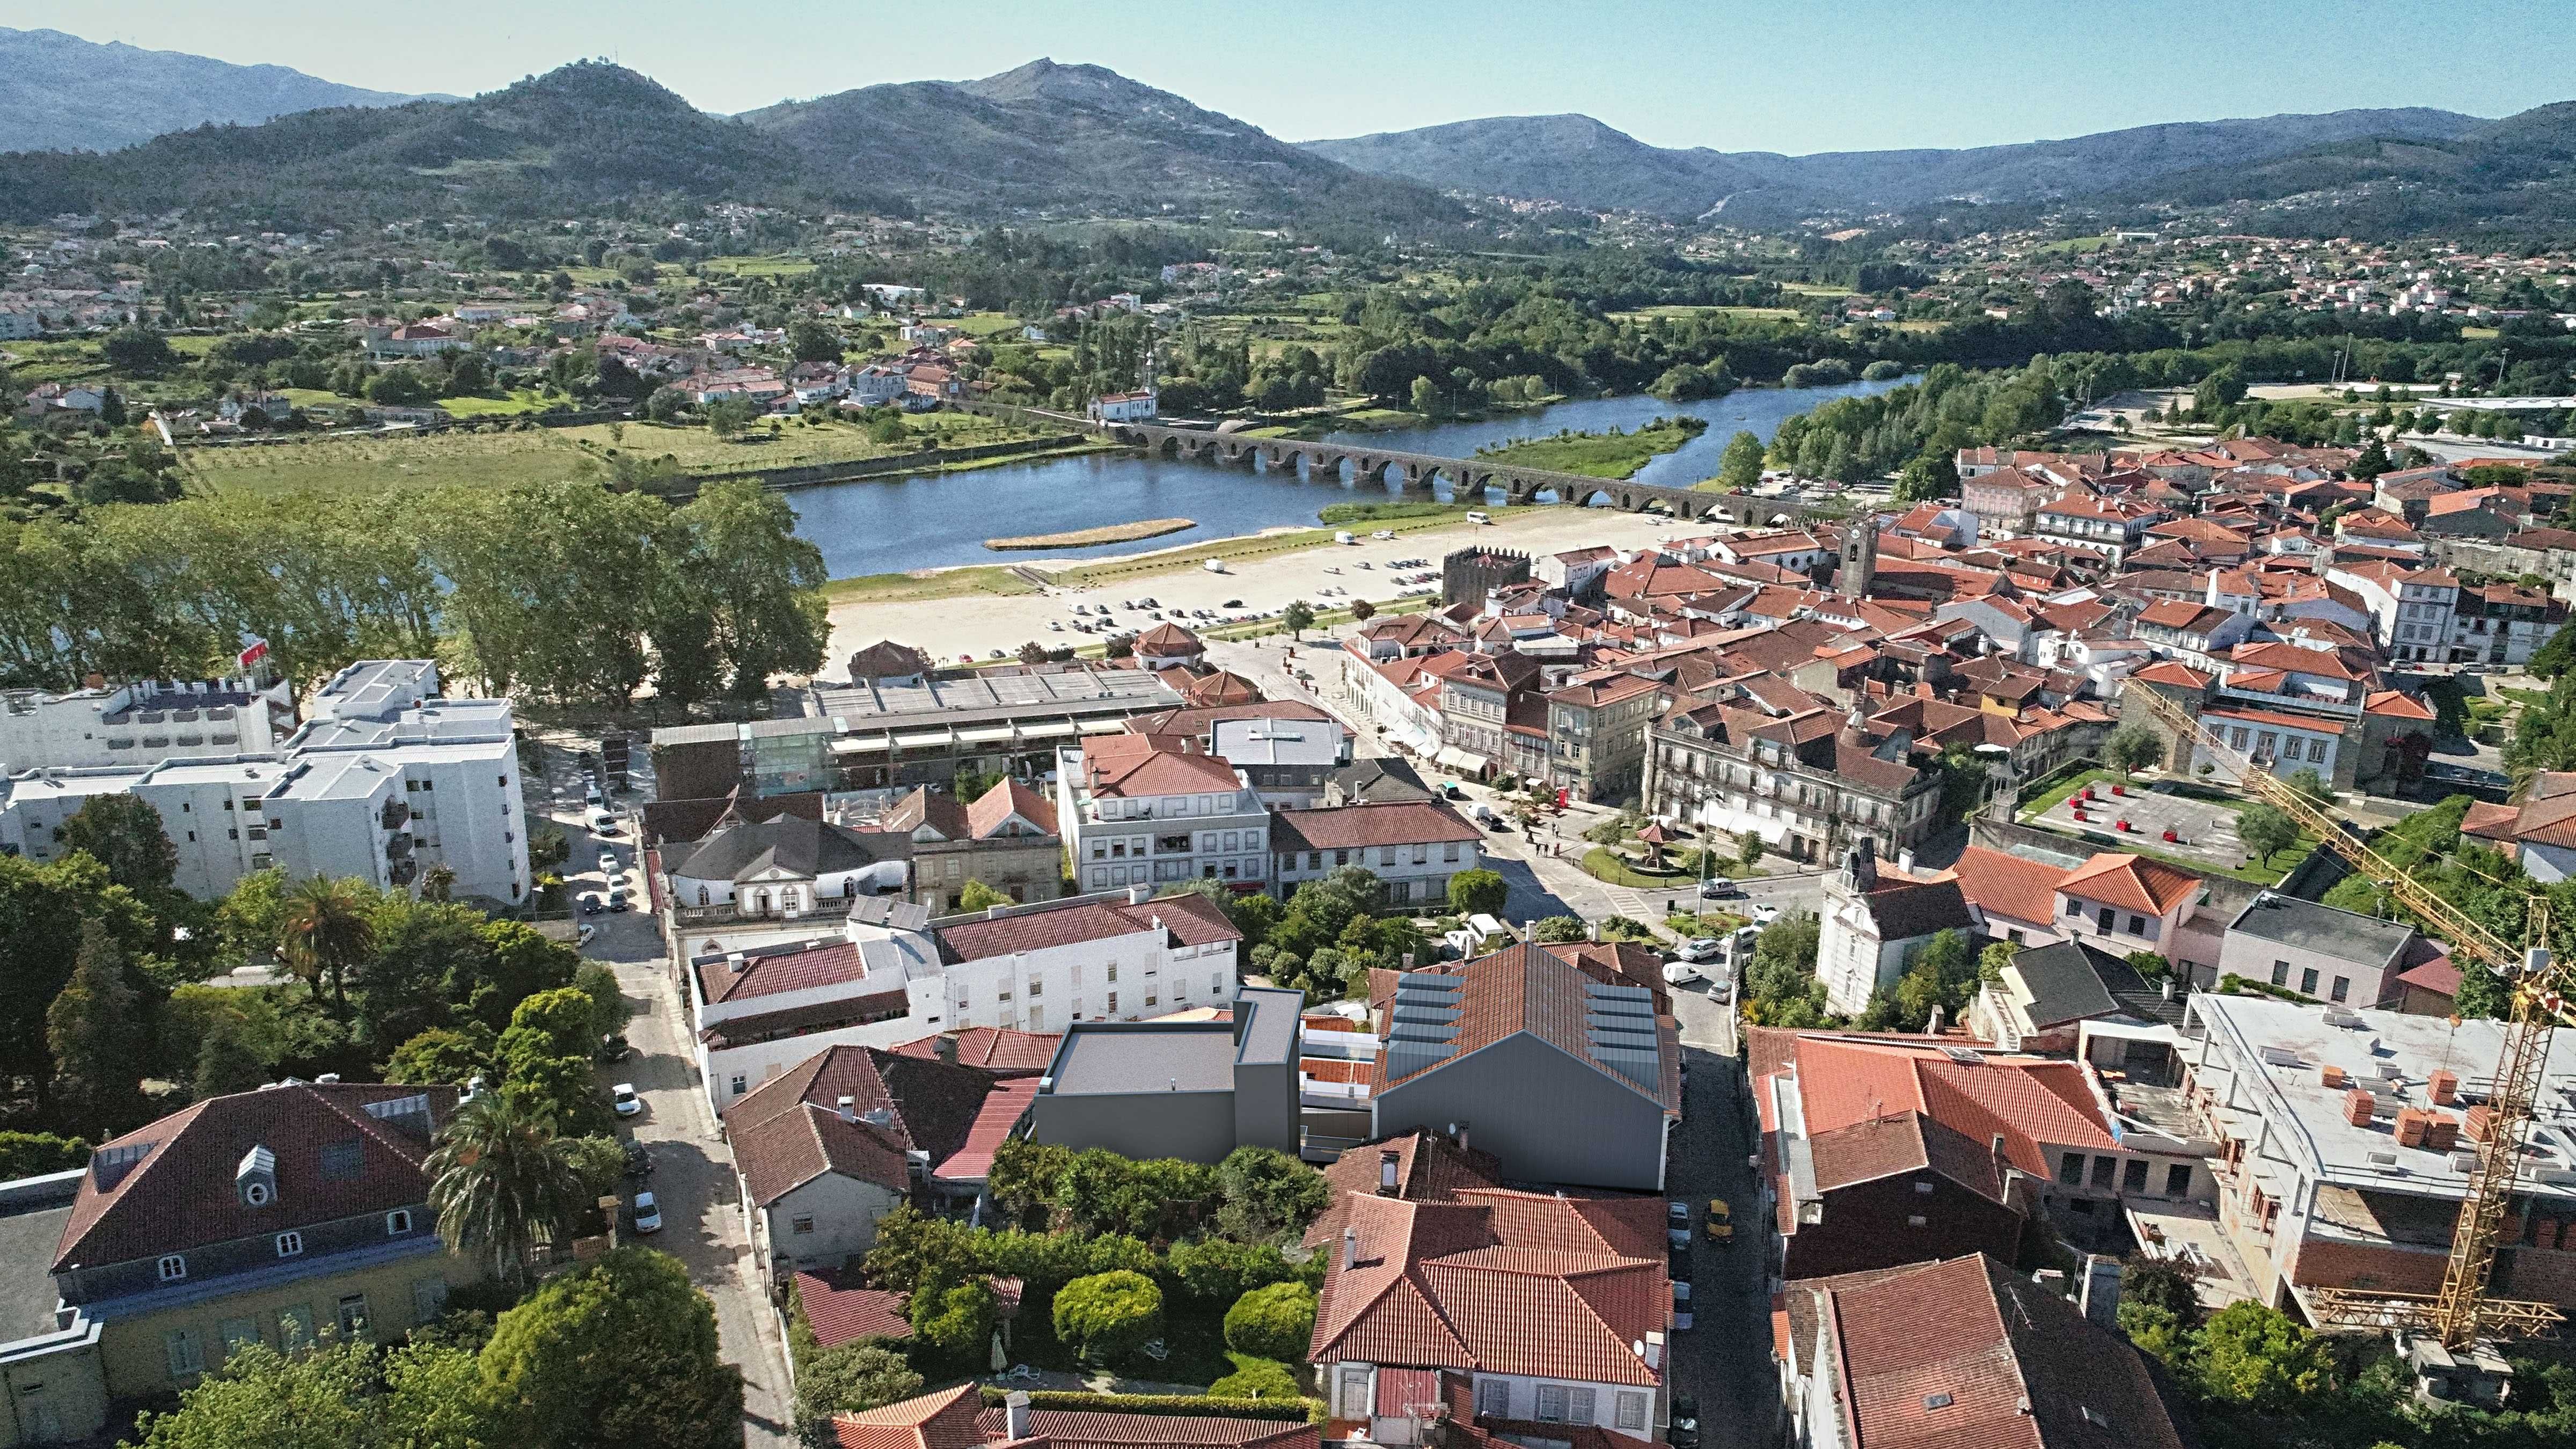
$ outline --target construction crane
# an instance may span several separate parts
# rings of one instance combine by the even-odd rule
[[[2131,682],[2122,697],[2138,699],[2159,722],[2233,773],[2242,787],[2282,811],[2451,944],[2454,961],[2502,977],[2512,998],[2503,1047],[2486,1104],[2489,1116],[2454,1232],[2441,1292],[2429,1295],[2328,1288],[2310,1289],[2310,1305],[2319,1322],[2351,1327],[2376,1327],[2431,1336],[2452,1356],[2468,1352],[2481,1341],[2551,1332],[2565,1316],[2550,1303],[2496,1298],[2490,1292],[2494,1264],[2515,1183],[2516,1169],[2545,1074],[2553,1032],[2561,1022],[2576,1026],[2567,1002],[2571,976],[2546,947],[2545,898],[2535,896],[2527,920],[2528,948],[2515,949],[2370,848],[2354,828],[2269,773],[2268,762],[2247,757],[2202,725],[2193,713],[2146,685]]]

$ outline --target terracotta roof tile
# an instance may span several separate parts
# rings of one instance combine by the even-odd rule
[[[855,1268],[842,1269],[798,1271],[794,1278],[798,1302],[821,1347],[829,1348],[864,1340],[903,1340],[913,1334],[906,1315],[908,1295],[866,1287],[863,1274]]]
[[[1171,944],[1190,946],[1241,940],[1241,935],[1215,903],[1194,892],[1183,892],[1133,905],[1097,900],[1078,900],[1010,911],[1004,914],[941,926],[937,931],[943,959],[952,962],[974,960],[1153,931],[1158,919]]]

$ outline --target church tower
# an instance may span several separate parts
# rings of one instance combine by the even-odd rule
[[[1842,543],[1838,591],[1843,596],[1856,599],[1868,596],[1874,576],[1877,559],[1878,541],[1875,515],[1863,514],[1847,525]]]

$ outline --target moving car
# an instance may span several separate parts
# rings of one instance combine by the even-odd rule
[[[1733,879],[1721,876],[1715,876],[1703,881],[1699,887],[1699,895],[1704,898],[1722,898],[1738,893],[1739,888]]]
[[[1753,906],[1748,913],[1753,923],[1766,925],[1778,919],[1782,915],[1781,907],[1769,904],[1762,904]]]
[[[612,1088],[612,1101],[615,1114],[622,1117],[639,1115],[644,1107],[632,1083],[619,1083]]]
[[[585,922],[579,925],[576,938],[576,949],[586,946],[596,935],[598,927],[594,924]]]
[[[638,1234],[648,1234],[660,1231],[663,1225],[657,1199],[651,1191],[641,1191],[636,1194],[633,1205],[634,1229]]]

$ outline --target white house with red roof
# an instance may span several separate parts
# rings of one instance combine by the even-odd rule
[[[1268,877],[1269,815],[1245,773],[1219,757],[1178,748],[1160,736],[1102,735],[1059,753],[1056,815],[1082,888],[1091,892],[1138,884],[1156,888],[1196,879],[1218,880],[1237,891],[1261,890]]]
[[[1055,1449],[1319,1449],[1320,1429],[1299,1419],[1266,1419],[1032,1407],[1027,1392],[1012,1392],[999,1407],[984,1407],[977,1384],[969,1383],[869,1410],[834,1415],[829,1443],[840,1449]]]
[[[1366,803],[1283,811],[1272,817],[1273,878],[1278,893],[1286,897],[1303,881],[1321,879],[1346,866],[1365,866],[1385,885],[1390,905],[1407,906],[1446,901],[1449,877],[1481,866],[1483,833],[1443,802]]]

